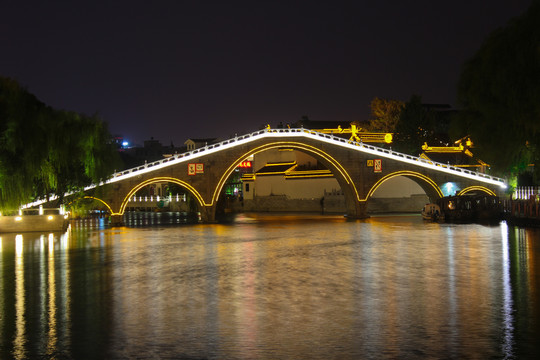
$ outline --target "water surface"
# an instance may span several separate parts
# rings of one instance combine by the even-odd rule
[[[305,359],[464,358],[525,358],[540,354],[538,339],[540,335],[540,234],[538,230],[508,227],[505,223],[489,226],[474,224],[460,225],[424,223],[419,216],[382,216],[360,221],[348,221],[340,216],[244,214],[225,225],[174,225],[174,220],[161,224],[159,220],[112,229],[99,222],[74,223],[66,234],[0,234],[0,358],[82,358]]]

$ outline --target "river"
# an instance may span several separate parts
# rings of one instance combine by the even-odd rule
[[[103,221],[74,221],[65,234],[0,234],[0,358],[115,359],[423,359],[512,359],[533,358],[540,353],[540,230],[509,227],[505,222],[493,225],[424,223],[419,215],[376,216],[366,220],[350,221],[342,217],[304,214],[242,214],[228,224],[175,225],[175,221],[162,221],[154,216],[129,221],[126,227],[108,228]]]

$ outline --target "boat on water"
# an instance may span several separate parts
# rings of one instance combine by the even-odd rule
[[[441,211],[439,205],[431,203],[429,203],[424,206],[421,213],[424,220],[433,221],[439,221],[444,219],[444,215]]]
[[[22,210],[16,215],[0,215],[0,233],[27,232],[62,232],[66,230],[69,224],[68,215],[64,213],[63,208],[55,209],[41,209],[26,209]]]
[[[464,222],[487,221],[501,220],[503,212],[502,204],[498,197],[482,193],[480,194],[469,194],[458,196],[450,196],[439,199],[437,203],[445,217],[445,221],[450,222]]]

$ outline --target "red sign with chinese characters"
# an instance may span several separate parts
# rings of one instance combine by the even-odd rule
[[[382,172],[382,160],[380,159],[374,159],[374,171],[375,173],[379,173]]]
[[[200,174],[204,173],[204,164],[200,163],[188,163],[188,175],[193,175]]]
[[[237,166],[240,168],[250,168],[252,167],[252,163],[253,162],[245,160],[247,161],[243,161]]]

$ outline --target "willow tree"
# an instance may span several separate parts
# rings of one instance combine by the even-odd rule
[[[111,143],[106,125],[96,117],[90,117],[71,112],[55,110],[45,105],[11,79],[0,77],[0,208],[4,210],[17,208],[23,204],[52,193],[61,195],[68,191],[77,191],[87,185],[101,181],[109,175],[117,164],[117,155]]]
[[[456,125],[461,133],[470,134],[477,146],[476,152],[481,158],[490,163],[495,171],[502,174],[518,173],[533,161],[538,173],[540,162],[540,1],[535,1],[525,13],[509,22],[506,27],[498,29],[488,37],[474,56],[463,67],[458,87],[458,99],[463,109]]]

